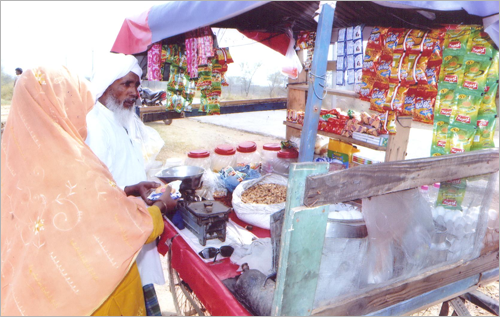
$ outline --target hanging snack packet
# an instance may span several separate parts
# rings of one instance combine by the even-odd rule
[[[462,55],[454,56],[456,55],[444,55],[443,62],[441,68],[440,76],[440,80],[448,83],[457,84],[462,83],[463,81],[465,69],[464,60],[464,56]]]
[[[175,94],[168,93],[168,95],[166,99],[166,110],[169,111],[173,111],[175,107],[174,102],[173,104],[173,99],[175,95]]]
[[[414,64],[413,73],[413,77],[419,85],[428,85],[428,81],[426,73],[427,71],[427,66],[429,57],[422,54],[421,54],[419,55],[418,55]]]
[[[186,101],[178,92],[178,94],[173,97],[175,97],[174,110],[179,113],[183,111],[185,106]]]
[[[493,82],[497,82],[499,79],[499,53],[497,50],[493,55],[490,66],[487,76],[487,85],[490,86]]]
[[[467,54],[473,55],[482,56],[492,57],[495,51],[494,43],[489,36],[488,33],[479,30],[472,32],[472,33],[469,39],[467,47]]]
[[[480,115],[493,114],[493,115],[497,114],[496,102],[495,101],[497,91],[498,87],[498,81],[497,81],[491,84],[491,86],[487,86],[481,102],[480,105],[478,114]]]
[[[425,75],[427,80],[427,85],[428,85],[430,89],[437,89],[438,87],[438,81],[442,63],[441,61],[431,61],[429,60],[426,67],[425,71]]]
[[[431,156],[437,156],[449,154],[447,151],[447,145],[448,129],[449,125],[448,121],[448,117],[444,117],[442,116],[436,115],[434,119],[433,137],[432,141],[431,150]]]
[[[362,81],[360,85],[359,96],[360,99],[366,101],[370,101],[371,97],[371,93],[373,86],[375,82],[375,78],[370,76],[364,75],[363,73],[362,80]]]
[[[472,125],[454,124],[450,124],[448,128],[448,133],[447,140],[448,138],[447,147],[447,152],[452,154],[456,153],[467,152],[470,150],[473,140],[475,133],[476,128]]]
[[[363,74],[375,77],[377,72],[376,71],[376,66],[381,55],[381,51],[379,50],[374,49],[370,48],[367,48],[363,59]],[[337,70],[339,70],[339,66],[337,64]]]
[[[412,30],[413,29],[404,29],[403,35],[402,33],[397,40],[393,49],[393,52],[401,52],[405,51],[406,46],[406,42]]]
[[[412,113],[413,121],[421,122],[427,124],[432,124],[434,116],[434,111],[433,107],[436,99],[437,92],[423,88],[417,89],[417,92],[415,102],[415,106]]]
[[[385,101],[383,105],[383,110],[385,111],[389,110],[390,111],[401,111],[405,98],[406,93],[409,88],[399,84],[395,84],[389,83],[389,89],[387,93]]]
[[[480,94],[470,92],[460,89],[458,89],[455,94],[457,103],[457,108],[456,112],[450,118],[450,123],[458,125],[459,123],[474,126],[477,120],[478,113],[480,104],[482,97]]]
[[[441,183],[436,204],[436,206],[441,206],[447,209],[454,210],[462,210],[462,204],[466,191],[466,187],[464,186],[456,185],[452,182],[441,182]],[[463,184],[465,185],[465,179]]]
[[[435,109],[434,113],[436,117],[438,115],[445,119],[448,124],[450,121],[450,117],[456,113],[457,105],[457,101],[455,98],[455,91],[457,90],[457,86],[444,82],[439,84],[439,88],[436,99],[435,105]]]
[[[395,47],[396,47],[398,42],[400,38],[405,36],[406,33],[404,28],[392,28],[392,27],[388,29],[383,45],[384,50],[388,52],[391,56],[393,52]]]
[[[209,88],[211,87],[212,69],[212,64],[210,63],[211,64],[199,65],[198,68],[198,81],[196,86],[198,90],[203,89]]]
[[[393,83],[397,83],[401,82],[401,73],[400,69],[401,69],[405,54],[404,52],[395,52],[393,55],[393,61],[392,61],[390,74],[389,81]]]
[[[372,31],[368,40],[367,43],[366,49],[374,49],[378,51],[381,51],[383,44],[385,36],[388,30],[388,28],[382,27],[373,27]]]
[[[443,30],[439,29],[433,29],[426,35],[428,36],[424,37],[422,48],[422,54],[426,56],[429,56],[435,51],[436,45],[440,51],[442,43],[445,33]]]
[[[490,58],[482,56],[472,56],[470,55],[465,58],[465,71],[463,84],[460,86],[466,89],[476,92],[483,92],[485,88],[486,84],[487,76],[491,61],[490,62]]]
[[[459,27],[459,28],[447,30],[444,41],[444,46],[445,54],[450,55],[464,55],[467,50],[468,39],[471,33],[470,28],[464,27]]]
[[[398,110],[398,114],[401,116],[412,116],[413,111],[417,94],[417,89],[415,88],[409,88],[405,96],[404,101],[402,108]]]
[[[393,58],[391,54],[383,53],[380,57],[378,62],[375,67],[376,67],[377,80],[384,83],[389,83],[389,79],[391,74],[391,68],[392,60]]]
[[[403,85],[411,85],[416,83],[413,70],[414,70],[414,65],[418,55],[413,53],[408,53],[404,56],[400,69],[400,78]]]
[[[389,88],[389,84],[385,84],[380,82],[375,82],[373,85],[370,101],[370,107],[369,109],[374,111],[381,112],[385,112],[383,105],[385,103]]]
[[[497,115],[489,114],[484,115],[479,115],[477,118],[477,129],[474,137],[472,146],[470,150],[477,150],[489,148],[495,148],[494,137],[495,129],[496,127]]]
[[[409,33],[406,40],[405,46],[405,50],[408,51],[416,53],[421,53],[423,50],[424,39],[428,36],[428,32],[422,30],[416,29],[412,29]]]
[[[386,113],[380,117],[382,121],[382,126],[381,131],[382,129],[382,134],[388,134],[386,133],[393,135],[397,133],[396,126],[397,115],[396,111],[386,111]]]

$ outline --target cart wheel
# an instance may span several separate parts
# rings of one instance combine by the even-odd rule
[[[209,316],[209,314],[204,306],[201,302],[196,296],[190,288],[188,284],[181,280],[179,276],[177,271],[172,267],[171,262],[171,251],[169,251],[167,255],[167,259],[169,272],[169,280],[170,290],[172,294],[175,308],[178,315],[187,316]]]
[[[166,125],[170,125],[172,123],[172,119],[164,119],[163,121]]]

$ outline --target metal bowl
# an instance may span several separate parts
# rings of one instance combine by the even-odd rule
[[[199,188],[202,176],[204,172],[203,168],[196,166],[192,166],[184,165],[182,166],[177,166],[164,169],[155,174],[155,178],[156,177],[166,184],[167,184],[173,181],[180,180],[182,181],[181,187],[188,189],[195,189]]]

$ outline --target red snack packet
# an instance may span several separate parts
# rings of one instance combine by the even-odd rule
[[[419,54],[417,58],[414,65],[413,72],[413,77],[416,81],[419,84],[426,85],[428,84],[427,73],[426,73],[429,56],[426,56],[422,54]]]
[[[393,56],[393,60],[391,66],[391,70],[390,74],[389,81],[393,83],[399,83],[401,80],[401,74],[400,69],[401,69],[405,53],[401,51],[402,52],[394,52]]]
[[[400,39],[401,38],[405,36],[407,32],[404,28],[389,28],[385,37],[384,42],[383,49],[391,53],[392,55],[392,53],[396,47]]]
[[[406,45],[407,44],[405,44],[408,37],[410,35],[411,29],[404,29],[404,31],[398,39],[393,49],[393,52],[400,52],[405,51]]]
[[[377,81],[380,81],[384,83],[389,83],[389,77],[390,79],[393,58],[392,54],[388,54],[387,50],[381,54],[375,67],[376,69],[376,75]]]
[[[409,33],[406,39],[405,46],[406,51],[409,51],[415,53],[419,53],[423,51],[423,47],[424,41],[428,34],[428,32],[421,30],[416,29],[412,29]]]
[[[433,108],[437,94],[437,91],[434,91],[426,89],[418,89],[417,87],[417,92],[415,100],[415,106],[412,113],[413,121],[421,122],[428,124],[433,124],[434,113]]]
[[[379,50],[371,48],[367,48],[365,52],[364,58],[363,61],[363,76],[367,75],[368,76],[376,77],[377,74],[376,69],[377,64],[379,59],[382,52]]]
[[[382,27],[373,27],[372,31],[368,40],[366,50],[370,48],[375,49],[381,52],[384,41],[385,36],[388,30],[388,28]]]
[[[379,82],[375,82],[373,86],[372,92],[370,100],[370,107],[369,109],[374,111],[381,112],[385,112],[383,106],[386,101],[386,99],[389,89],[389,84],[387,84]]]
[[[406,93],[404,100],[403,105],[399,110],[398,108],[398,114],[402,116],[412,116],[416,98],[417,94],[417,88],[411,88],[410,87]]]
[[[383,105],[383,110],[385,111],[389,110],[390,111],[396,111],[402,109],[404,101],[404,98],[408,89],[408,87],[406,87],[401,84],[389,84],[389,89],[386,97],[385,102]]]
[[[440,72],[442,63],[441,61],[432,61],[430,60],[427,64],[426,70],[425,71],[425,75],[427,80],[427,84],[428,84],[430,89],[437,90],[439,77]]]
[[[411,85],[416,83],[416,81],[414,75],[414,65],[418,55],[414,53],[409,53],[407,52],[404,56],[401,64],[400,71],[400,78],[403,85]]]
[[[375,78],[370,76],[367,76],[363,75],[362,78],[362,82],[360,86],[359,98],[362,100],[366,101],[370,101],[372,88],[375,82]]]

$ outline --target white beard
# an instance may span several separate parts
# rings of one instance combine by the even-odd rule
[[[120,105],[117,100],[111,96],[105,101],[107,102],[106,106],[109,110],[113,112],[115,118],[122,126],[128,130],[129,130],[130,124],[131,124],[134,113],[133,111],[133,107],[128,109],[123,106],[123,101]]]

